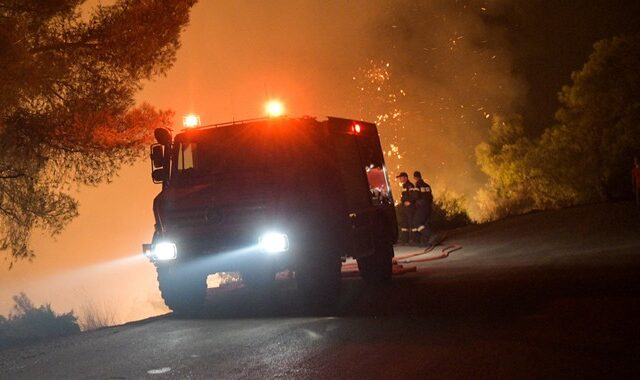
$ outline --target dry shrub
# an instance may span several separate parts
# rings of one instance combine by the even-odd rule
[[[79,319],[79,325],[82,331],[87,331],[94,330],[115,325],[116,324],[116,320],[114,311],[103,304],[98,306],[95,302],[88,301],[83,304]]]
[[[24,293],[12,297],[15,303],[13,312],[11,312],[7,318],[0,316],[0,348],[4,348],[15,345],[33,342],[45,338],[62,336],[74,334],[80,332],[76,317],[72,311],[66,313],[60,314],[55,313],[49,304],[42,305],[36,308],[31,301]]]

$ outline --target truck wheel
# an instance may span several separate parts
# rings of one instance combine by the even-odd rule
[[[325,258],[315,261],[311,260],[300,267],[296,272],[296,280],[299,292],[303,299],[304,303],[318,309],[313,311],[328,312],[332,312],[339,300],[341,281],[341,260],[339,256]]]
[[[392,275],[393,245],[389,243],[385,243],[377,246],[374,254],[366,257],[362,257],[357,259],[358,268],[361,276],[366,283],[374,285],[387,282],[390,280]]]
[[[262,271],[256,270],[254,271],[250,271],[242,272],[242,279],[247,286],[254,288],[258,288],[262,289],[271,287],[274,283],[275,277],[275,273],[269,270],[264,270]]]
[[[157,267],[157,275],[160,291],[165,303],[175,314],[185,316],[196,315],[203,311],[207,287],[206,276],[200,273],[193,273],[182,268],[168,267]]]

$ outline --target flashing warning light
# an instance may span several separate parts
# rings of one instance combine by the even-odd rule
[[[200,125],[200,118],[198,115],[192,114],[188,114],[183,117],[183,126],[186,128],[191,128],[196,127]]]
[[[357,124],[357,123],[352,126],[352,132],[353,132],[357,134],[361,133],[362,128],[361,128],[360,124]]]
[[[277,100],[269,100],[265,105],[265,112],[268,116],[273,118],[275,117],[279,117],[283,115],[284,115],[285,110],[284,105],[281,101]]]

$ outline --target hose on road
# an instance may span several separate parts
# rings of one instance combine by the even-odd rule
[[[414,257],[423,255],[432,251],[436,246],[430,246],[423,251],[424,252],[413,253],[397,257],[394,258],[394,264],[404,264],[422,262],[432,261],[446,258],[453,252],[457,251],[463,248],[461,245],[453,243],[455,244],[449,244],[442,248],[440,255],[436,256],[432,256],[423,258],[413,259]],[[413,258],[410,260],[406,259]]]
[[[455,243],[449,244],[443,247],[439,255],[420,258],[420,256],[427,254],[435,250],[439,243],[427,246],[423,251],[409,253],[404,255],[394,257],[393,262],[393,275],[400,275],[411,272],[417,272],[417,266],[405,266],[402,264],[408,264],[425,262],[438,260],[446,258],[452,253],[463,248],[461,245]],[[357,262],[350,262],[342,265],[342,273],[343,277],[354,277],[359,275],[358,270]]]

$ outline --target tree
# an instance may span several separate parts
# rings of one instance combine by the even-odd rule
[[[546,129],[540,138],[531,141],[523,137],[523,128],[519,119],[494,119],[488,142],[479,145],[476,150],[476,157],[483,172],[489,176],[489,182],[476,196],[484,219],[491,219],[535,209],[546,209],[622,197],[629,189],[628,172],[632,158],[640,148],[640,35],[599,41],[594,46],[594,50],[586,64],[572,75],[572,84],[564,87],[558,96],[562,106],[555,115],[559,124]]]
[[[500,116],[494,116],[489,134],[489,140],[476,146],[476,156],[477,162],[483,172],[489,177],[489,181],[479,192],[476,197],[480,211],[479,219],[488,220],[525,212],[533,208],[534,202],[529,181],[531,177],[531,171],[529,155],[533,148],[532,144],[524,135],[524,129],[521,116],[507,118]]]
[[[573,165],[578,169],[573,180],[575,184],[582,187],[583,198],[593,200],[604,200],[623,196],[628,190],[628,172],[633,155],[640,149],[640,36],[636,35],[602,40],[596,43],[587,63],[579,70],[572,74],[572,84],[564,87],[558,96],[562,106],[555,116],[561,125],[546,134],[556,134],[556,139],[565,139],[569,154],[573,154]],[[550,143],[555,139],[547,136]]]
[[[134,95],[144,81],[165,73],[174,62],[181,32],[188,23],[190,9],[197,0],[120,0],[109,6],[97,5],[88,16],[81,13],[82,0],[59,0],[43,2],[38,0],[0,0],[0,95],[0,249],[10,252],[11,260],[34,257],[28,243],[33,229],[41,229],[55,235],[77,215],[77,202],[67,193],[73,184],[96,185],[112,179],[122,165],[131,163],[141,155],[144,146],[150,141],[154,127],[169,125],[172,114],[168,111],[159,111],[146,104],[134,108]]]

